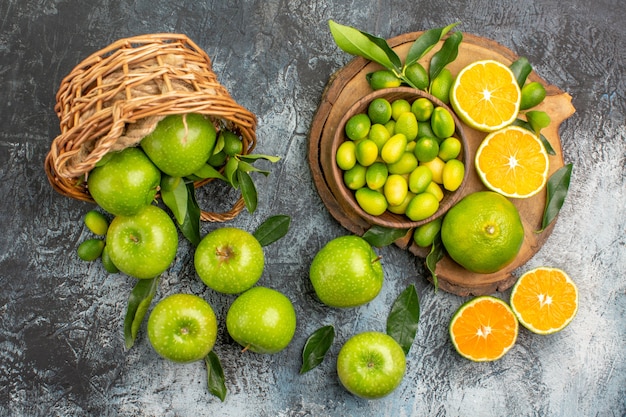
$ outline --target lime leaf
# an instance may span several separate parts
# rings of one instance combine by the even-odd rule
[[[564,202],[568,192],[573,167],[573,163],[569,163],[555,171],[550,177],[546,185],[547,191],[546,203],[543,216],[541,229],[536,232],[538,233],[542,232],[557,216]]]
[[[300,370],[300,374],[303,374],[318,366],[324,359],[326,354],[333,342],[335,336],[334,327],[331,325],[327,325],[316,330],[307,340],[304,347],[302,355],[303,364]]]
[[[418,37],[411,46],[407,55],[405,62],[405,67],[415,63],[431,50],[449,31],[461,22],[457,22],[450,25],[440,28],[431,29],[425,32]]]
[[[141,279],[137,281],[129,296],[127,310],[124,321],[124,332],[126,349],[130,349],[134,344],[140,326],[158,287],[159,277],[149,279]]]
[[[461,42],[462,42],[463,36],[461,32],[458,31],[451,34],[444,42],[440,50],[435,53],[430,60],[429,75],[429,80],[434,80],[437,76],[445,67],[456,59],[458,55],[458,49]]]
[[[387,246],[391,244],[398,239],[406,235],[408,229],[401,229],[382,227],[384,226],[373,225],[364,233],[362,237],[371,245],[377,247],[382,247]]]
[[[510,65],[510,68],[514,74],[516,78],[518,84],[520,88],[523,87],[529,74],[531,73],[532,69],[531,65],[526,57],[520,57]]]
[[[238,189],[239,185],[237,181],[237,172],[239,163],[238,158],[232,157],[227,160],[224,172],[228,183],[230,183],[233,188]]]
[[[409,285],[397,298],[393,304],[387,319],[386,331],[388,335],[395,339],[402,348],[405,354],[408,354],[417,332],[420,313],[419,302],[418,296],[414,285]]]
[[[241,171],[248,173],[253,172],[257,172],[267,176],[271,173],[270,172],[266,170],[262,170],[255,167],[251,164],[243,160],[240,160],[238,164],[238,170]]]
[[[433,244],[429,253],[426,258],[426,266],[430,273],[432,278],[435,289],[436,293],[438,289],[438,279],[436,273],[436,264],[443,258],[444,254],[444,250],[440,235],[438,235]]]
[[[209,392],[213,395],[217,397],[223,402],[226,396],[227,390],[226,390],[224,373],[219,358],[212,350],[205,358],[205,362],[207,369],[207,384]]]
[[[183,223],[180,225],[180,229],[184,236],[195,246],[197,246],[201,240],[200,235],[200,210],[195,195],[195,188],[192,182],[186,185],[187,191],[187,209]]]
[[[521,127],[530,131],[537,134],[544,147],[549,155],[556,155],[556,152],[550,143],[544,135],[535,131],[529,122],[525,121],[521,119],[516,119],[513,123],[513,125]]]
[[[253,235],[259,242],[262,246],[266,246],[278,240],[287,234],[290,225],[291,219],[288,215],[276,215],[268,218],[256,229]]]
[[[352,27],[342,25],[329,19],[329,27],[335,42],[339,48],[350,54],[362,57],[375,62],[390,70],[398,72],[401,70],[401,62],[398,56],[388,45],[384,39],[376,37]]]
[[[178,181],[178,184],[172,189],[161,189],[161,197],[164,204],[171,210],[179,225],[183,224],[186,215],[188,202],[187,189],[184,181]]]
[[[248,154],[246,155],[240,155],[238,156],[240,160],[248,162],[253,162],[259,159],[264,159],[270,162],[274,163],[279,162],[281,158],[277,156],[268,155],[260,154]]]
[[[237,173],[237,180],[240,186],[241,191],[244,202],[247,209],[251,214],[256,210],[258,201],[258,197],[256,188],[252,179],[248,173],[238,168]]]

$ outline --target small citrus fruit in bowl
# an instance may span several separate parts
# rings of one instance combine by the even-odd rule
[[[351,210],[371,225],[408,229],[420,226],[442,216],[462,195],[469,171],[470,159],[469,151],[461,123],[453,111],[439,99],[423,91],[407,87],[396,87],[377,90],[357,100],[348,110],[338,124],[329,148],[321,157],[332,159],[330,174],[327,179],[334,196],[345,210]],[[427,115],[423,110],[426,103],[429,108]]]

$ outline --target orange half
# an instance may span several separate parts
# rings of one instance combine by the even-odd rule
[[[516,126],[510,126],[487,135],[477,150],[475,158],[475,166],[480,179],[487,188],[512,198],[527,198],[533,196],[543,189],[548,179],[549,161],[545,148],[537,136],[526,129]]]
[[[578,311],[578,293],[576,285],[565,272],[557,268],[539,267],[527,272],[521,276],[513,288],[511,296],[511,306],[520,323],[534,333],[543,334],[551,334],[560,331],[570,323]]]
[[[506,65],[494,60],[482,60],[470,64],[461,70],[453,83],[450,94],[450,102],[457,115],[468,125],[477,130],[485,132],[492,132],[509,125],[515,120],[519,112],[521,97],[521,90],[513,73]]]
[[[457,311],[450,322],[449,331],[452,343],[459,354],[464,357],[473,361],[493,361],[500,358],[509,351],[516,341],[518,333],[518,320],[509,306],[502,300],[492,296],[480,296],[462,305]]]

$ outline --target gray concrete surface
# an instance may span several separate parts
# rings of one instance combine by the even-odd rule
[[[550,0],[390,1],[184,1],[4,0],[0,4],[0,192],[0,416],[601,416],[626,416],[626,354],[625,147],[626,12],[621,0],[555,2]],[[346,233],[325,209],[313,185],[306,160],[307,132],[328,78],[351,59],[334,45],[327,27],[328,18],[386,37],[461,21],[460,30],[496,40],[529,59],[541,76],[572,95],[577,113],[561,127],[564,159],[575,164],[570,192],[552,236],[522,271],[543,264],[568,270],[580,289],[580,310],[571,325],[559,334],[543,337],[521,329],[516,347],[495,363],[471,363],[456,354],[447,336],[448,321],[464,298],[432,290],[419,259],[395,247],[382,248],[387,280],[380,297],[365,307],[344,311],[325,309],[314,299],[307,277],[309,262],[327,240]],[[239,102],[259,116],[258,151],[282,156],[268,178],[259,177],[260,205],[255,215],[244,213],[228,224],[252,231],[269,215],[285,213],[294,217],[289,235],[266,249],[267,267],[260,284],[281,289],[294,301],[299,319],[295,339],[285,351],[273,356],[242,354],[221,325],[215,350],[223,362],[229,395],[224,403],[207,394],[204,364],[176,365],[157,358],[141,329],[137,345],[130,352],[124,349],[122,321],[133,280],[121,274],[107,275],[98,264],[85,264],[75,257],[76,246],[89,235],[80,220],[92,206],[58,195],[48,184],[42,166],[51,141],[58,133],[58,121],[53,111],[54,96],[61,80],[83,57],[119,38],[149,32],[178,32],[187,34],[211,55],[217,76]],[[383,400],[365,401],[348,394],[339,384],[333,362],[342,342],[359,330],[382,330],[392,300],[411,282],[418,288],[422,314],[417,337],[409,355],[407,375],[398,390]],[[174,264],[163,276],[157,297],[176,292],[192,292],[207,298],[222,320],[232,299],[207,290],[194,274],[190,245],[182,244]],[[339,335],[321,367],[302,376],[298,374],[301,352],[307,335],[322,325],[334,324]],[[199,193],[200,202],[209,202],[225,190],[207,186]],[[220,226],[205,223],[203,233]],[[508,299],[508,292],[496,295]]]

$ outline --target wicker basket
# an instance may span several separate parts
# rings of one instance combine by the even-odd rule
[[[88,191],[86,178],[96,164],[106,153],[137,145],[144,136],[151,132],[160,120],[171,114],[201,113],[209,116],[218,130],[225,128],[234,131],[242,137],[244,154],[250,153],[256,145],[256,116],[236,103],[227,90],[217,80],[208,55],[183,34],[153,34],[122,39],[91,55],[77,66],[63,80],[57,93],[55,110],[60,120],[60,135],[54,139],[45,161],[45,170],[52,187],[63,195],[85,201],[94,202]],[[241,197],[227,213],[202,212],[201,219],[205,221],[226,221],[236,217],[245,206]],[[195,181],[196,188],[208,183],[211,179]]]

